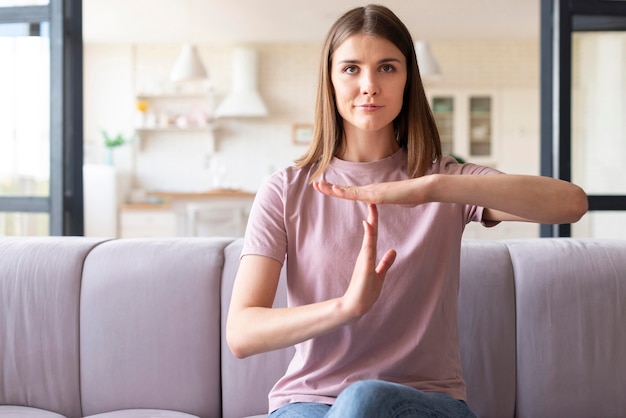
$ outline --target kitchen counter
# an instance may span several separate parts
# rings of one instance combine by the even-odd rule
[[[238,236],[243,236],[249,211],[256,193],[232,189],[213,189],[201,192],[156,191],[146,192],[147,202],[123,204],[119,209],[123,219],[136,224],[142,223],[140,235],[149,233],[162,234],[168,234],[176,236],[213,236],[217,235]],[[127,225],[126,229],[133,229],[133,225]]]
[[[128,203],[120,206],[120,211],[156,211],[171,210],[171,205],[162,203]]]
[[[226,198],[254,198],[255,194],[241,190],[233,189],[212,189],[202,192],[183,192],[161,191],[148,192],[145,194],[149,197],[154,197],[163,199],[164,202],[168,202],[179,199],[203,199]]]

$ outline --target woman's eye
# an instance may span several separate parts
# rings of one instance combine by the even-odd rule
[[[394,71],[394,69],[393,65],[389,64],[385,64],[381,66],[381,71],[384,72],[390,72]]]
[[[348,74],[356,73],[358,70],[356,66],[347,66],[344,70],[345,73],[350,73]]]

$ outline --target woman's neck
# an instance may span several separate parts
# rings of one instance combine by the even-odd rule
[[[399,148],[392,125],[382,130],[372,132],[353,129],[349,126],[346,126],[344,140],[341,146],[336,153],[336,157],[342,160],[356,162],[369,162],[381,160],[395,153]]]

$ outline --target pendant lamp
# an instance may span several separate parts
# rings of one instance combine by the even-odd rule
[[[429,44],[425,41],[416,41],[415,44],[415,49],[420,73],[421,77],[436,76],[440,75],[440,71],[439,66],[437,62],[430,49]]]
[[[194,45],[188,44],[184,44],[171,72],[170,76],[170,80],[175,82],[182,81],[208,79],[208,74],[200,58]]]

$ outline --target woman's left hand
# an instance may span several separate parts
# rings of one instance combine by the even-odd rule
[[[372,204],[396,204],[411,207],[427,202],[426,197],[426,189],[420,186],[420,181],[426,181],[426,178],[419,178],[392,182],[378,183],[361,186],[335,185],[322,180],[313,182],[313,187],[319,192],[328,196],[341,198],[349,200],[356,200]]]

